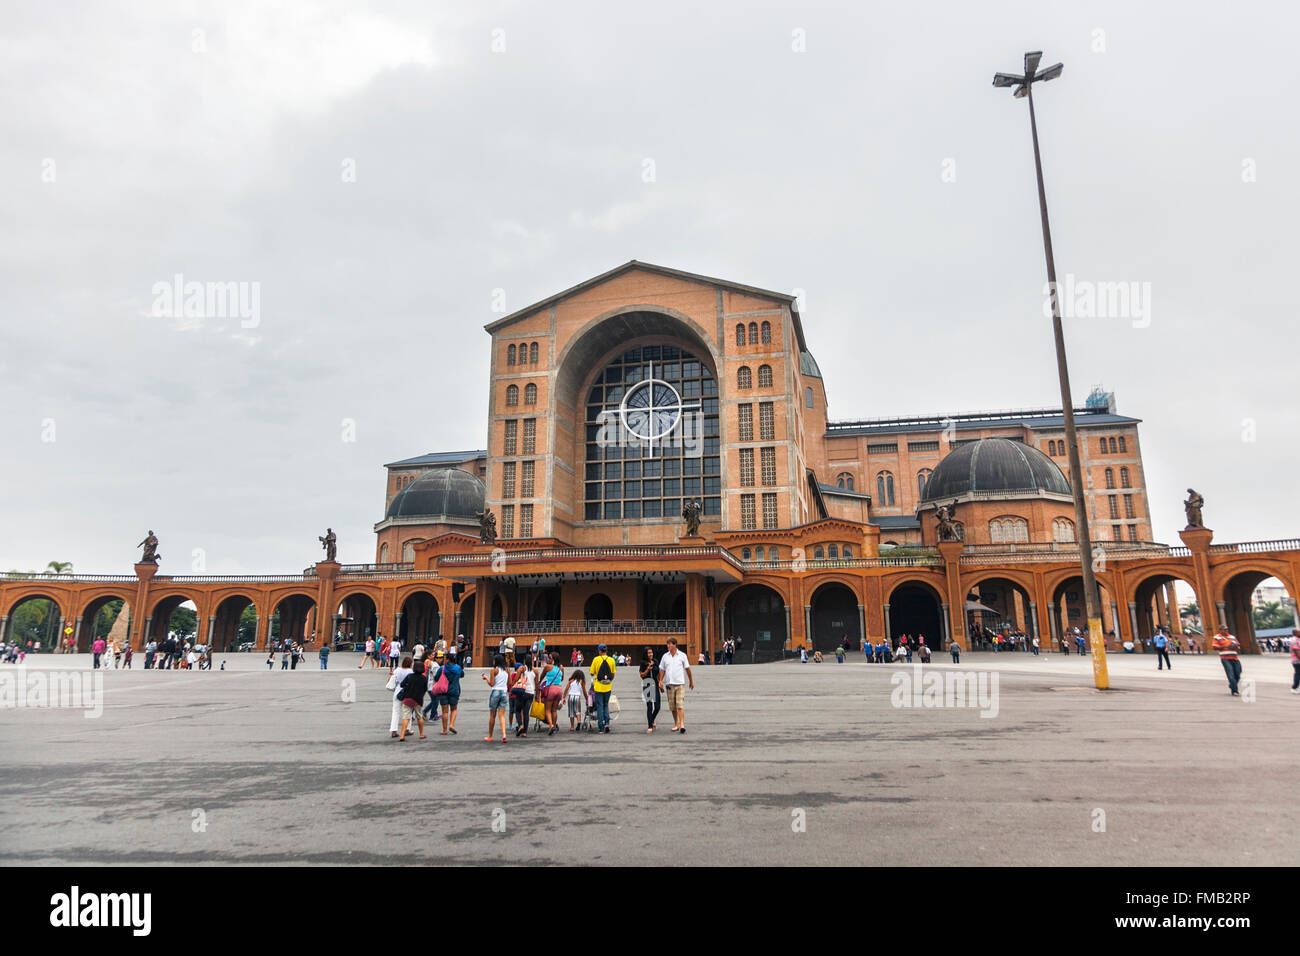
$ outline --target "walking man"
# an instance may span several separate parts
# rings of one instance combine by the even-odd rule
[[[1238,653],[1240,646],[1235,636],[1231,635],[1226,625],[1221,625],[1212,643],[1213,649],[1218,652],[1228,680],[1231,696],[1239,696],[1238,687],[1242,671]]]
[[[1293,682],[1291,690],[1292,694],[1300,694],[1300,628],[1292,630],[1292,635],[1288,642],[1290,653],[1290,658],[1293,669]]]
[[[676,638],[669,638],[667,643],[668,647],[660,662],[659,686],[661,690],[666,690],[669,707],[674,719],[673,732],[686,733],[684,700],[685,688],[688,682],[691,689],[695,689],[687,655],[679,650]]]
[[[1158,671],[1164,669],[1165,667],[1172,668],[1168,652],[1168,639],[1162,630],[1157,630],[1153,643],[1157,655],[1158,665]]]
[[[609,703],[617,662],[607,653],[607,645],[601,643],[597,649],[597,654],[591,665],[592,684],[597,714],[597,725],[599,733],[610,733]]]

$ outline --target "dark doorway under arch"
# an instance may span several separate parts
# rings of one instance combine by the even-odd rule
[[[750,584],[736,590],[727,598],[726,637],[738,637],[741,643],[735,658],[736,662],[763,662],[783,659],[788,636],[784,600],[778,592],[764,585]]]
[[[923,639],[933,651],[943,651],[942,608],[937,593],[925,584],[907,584],[899,587],[892,593],[889,604],[890,636],[895,645],[904,634]]]
[[[861,648],[861,633],[857,598],[847,586],[839,583],[827,583],[816,589],[810,601],[812,620],[812,641],[814,649],[830,653],[847,638],[850,648]]]

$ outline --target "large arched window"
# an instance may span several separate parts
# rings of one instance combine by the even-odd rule
[[[735,340],[737,346],[744,346],[746,343],[745,328],[744,324],[738,323],[735,328]]]
[[[721,471],[718,384],[708,366],[692,353],[667,344],[638,347],[615,357],[596,375],[589,388],[585,409],[584,520],[679,522],[685,499],[700,499],[705,517],[721,515]],[[645,380],[654,376],[653,394]],[[675,395],[684,407],[679,414]]]
[[[885,471],[877,474],[877,496],[876,505],[884,507],[895,505],[894,478],[891,472]]]
[[[510,407],[519,405],[519,390],[517,385],[511,384],[506,391],[506,405]]]
[[[994,519],[989,522],[990,536],[991,543],[1018,543],[1029,542],[1027,521],[1023,518],[1012,516],[1007,516]]]
[[[1099,439],[1099,452],[1103,455],[1107,454],[1107,441],[1104,437]]]
[[[515,345],[509,345],[507,353],[507,362],[508,366],[512,366],[516,365],[517,350]]]
[[[414,550],[416,539],[411,539],[403,543],[402,548],[402,562],[413,562],[415,557]]]
[[[1116,438],[1112,437],[1109,440],[1109,450],[1110,454],[1117,454]]]
[[[843,472],[836,475],[836,484],[838,488],[854,491],[854,477],[851,473]]]
[[[1124,436],[1120,436],[1118,440],[1118,448],[1120,453],[1127,453],[1126,444],[1126,439]]]
[[[771,325],[767,320],[761,323],[761,342],[764,344],[768,344],[772,343]]]
[[[380,548],[379,557],[379,563],[384,564],[388,563],[389,559],[389,546],[387,543],[383,543]]]
[[[747,547],[742,549],[742,557],[741,555],[743,561],[750,561],[752,556],[751,553],[751,549]]]
[[[759,333],[757,323],[751,322],[748,327],[748,334],[749,344],[754,345],[759,344]]]
[[[738,371],[737,380],[737,387],[740,389],[748,389],[752,388],[753,382],[752,369],[748,366],[741,366]]]
[[[529,347],[529,361],[532,365],[538,363],[539,359],[539,346],[537,342],[532,342]]]
[[[1058,543],[1075,543],[1075,527],[1073,522],[1065,518],[1058,518],[1053,521],[1053,540]]]
[[[530,383],[525,386],[524,401],[525,405],[534,405],[537,401],[537,387],[535,383]]]
[[[827,555],[829,560],[838,560],[839,556],[839,550],[837,544],[830,544],[827,548]]]
[[[1120,479],[1122,488],[1127,488],[1131,487],[1130,480],[1129,469],[1126,467],[1121,467],[1120,472]]]
[[[770,388],[773,384],[773,377],[771,365],[764,364],[759,367],[758,374],[758,386],[761,388]]]
[[[1114,472],[1112,468],[1108,467],[1104,470],[1105,486],[1107,489],[1111,489],[1115,488]]]
[[[918,501],[924,498],[927,485],[932,473],[931,469],[923,469],[917,473],[917,479]]]

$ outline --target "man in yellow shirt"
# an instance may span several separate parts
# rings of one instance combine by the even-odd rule
[[[610,733],[609,703],[617,663],[608,653],[607,645],[601,643],[597,649],[597,654],[591,664],[590,670],[597,714],[598,733]]]

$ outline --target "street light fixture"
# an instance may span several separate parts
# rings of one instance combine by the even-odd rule
[[[1014,97],[1028,99],[1047,272],[1069,465],[1071,489],[1074,503],[1086,613],[1095,684],[1100,689],[1108,689],[1109,683],[1097,585],[1092,564],[1092,543],[1083,491],[1083,483],[1059,302],[1054,260],[1032,94],[1033,84],[1053,80],[1061,75],[1064,66],[1059,63],[1040,71],[1041,51],[1025,53],[1023,74],[995,73],[993,87],[1002,88],[1013,87]]]

